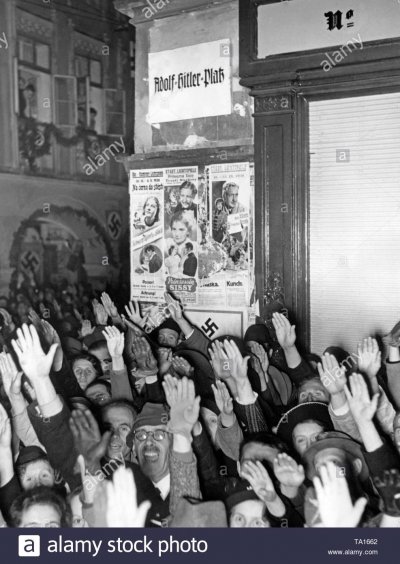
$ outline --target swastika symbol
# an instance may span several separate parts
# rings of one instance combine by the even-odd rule
[[[117,212],[112,212],[109,217],[108,221],[108,225],[109,231],[113,239],[118,239],[120,232],[122,224],[120,216]]]
[[[216,323],[212,322],[212,318],[208,318],[207,320],[201,328],[203,332],[211,338],[215,335],[214,334],[218,331],[219,327]]]
[[[29,270],[36,271],[38,268],[40,264],[39,258],[38,258],[37,254],[30,251],[27,251],[23,256],[21,261],[21,265],[22,265],[24,269]]]

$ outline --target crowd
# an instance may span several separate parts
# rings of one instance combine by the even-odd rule
[[[359,527],[400,527],[400,413],[400,323],[379,344],[374,337],[364,338],[353,354],[331,345],[320,358],[297,348],[295,328],[283,313],[274,313],[270,322],[251,325],[242,339],[226,336],[211,341],[187,321],[180,302],[166,293],[168,316],[159,327],[148,333],[148,321],[135,301],[118,308],[107,293],[97,295],[87,286],[66,284],[58,289],[48,286],[41,289],[32,280],[7,297],[0,296],[1,353],[0,358],[0,514],[2,525],[12,527]]]

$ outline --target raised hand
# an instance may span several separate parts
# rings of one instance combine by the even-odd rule
[[[381,354],[376,339],[370,337],[365,339],[360,343],[359,343],[357,348],[358,366],[359,371],[366,374],[370,381],[374,393],[379,392],[379,386],[376,377],[381,366]]]
[[[218,380],[215,385],[212,383],[212,388],[216,404],[221,414],[221,421],[224,427],[230,427],[234,423],[235,417],[233,410],[233,401],[226,386],[222,381]]]
[[[302,485],[305,479],[305,473],[303,465],[298,465],[294,459],[284,452],[277,455],[274,461],[273,466],[275,476],[282,486],[289,488],[297,488]]]
[[[275,501],[278,496],[273,485],[273,483],[264,465],[259,461],[247,461],[241,465],[240,476],[248,481],[256,494],[264,503],[269,503]]]
[[[140,307],[138,302],[132,300],[126,307],[125,305],[125,310],[129,319],[130,319],[132,323],[140,327],[143,327],[145,321],[142,317],[140,313]]]
[[[286,316],[282,314],[278,313],[274,313],[272,317],[272,323],[274,327],[276,333],[277,339],[282,349],[287,349],[295,345],[296,338],[295,325],[292,326]]]
[[[51,324],[45,320],[41,320],[41,331],[44,338],[47,344],[50,346],[53,344],[58,344],[61,348],[61,341],[57,332]]]
[[[5,391],[11,402],[16,399],[21,399],[22,394],[21,391],[21,385],[22,371],[18,371],[18,370],[10,353],[0,353],[0,371],[2,376],[3,384]]]
[[[195,397],[195,391],[194,382],[185,377],[179,380],[167,374],[162,384],[164,389],[168,405],[170,406],[170,419],[168,425],[168,430],[174,434],[179,434],[189,438],[193,428],[199,417],[200,403],[200,397]]]
[[[252,354],[251,360],[254,368],[257,370],[257,368],[260,368],[268,379],[267,375],[269,366],[269,359],[268,355],[266,351],[262,345],[256,342],[251,342],[249,347]],[[259,362],[254,362],[256,360]]]
[[[250,358],[249,356],[243,357],[242,356],[239,349],[234,341],[226,339],[224,342],[224,348],[228,358],[231,365],[231,369],[230,370],[232,378],[233,378],[238,386],[243,383],[248,381],[247,373],[248,369],[248,362]]]
[[[345,368],[340,366],[335,356],[328,353],[325,353],[322,357],[322,363],[318,363],[318,370],[321,382],[329,394],[332,395],[343,392],[346,384],[346,375]]]
[[[218,379],[225,381],[232,378],[231,371],[231,365],[229,361],[228,357],[222,344],[218,341],[214,341],[211,345],[209,352],[211,360],[211,364],[216,377]]]
[[[73,308],[73,312],[75,317],[78,321],[82,323],[83,319],[82,315],[81,314],[77,309],[78,308]]]
[[[141,336],[134,335],[132,341],[132,351],[137,365],[140,370],[153,370],[153,371],[157,369],[157,362],[151,350],[151,348],[146,338]]]
[[[101,436],[98,424],[90,410],[76,410],[72,412],[69,423],[77,452],[84,457],[86,467],[90,473],[94,473],[100,469],[100,459],[105,456],[111,435],[111,431],[107,431]]]
[[[183,317],[183,309],[181,304],[178,300],[173,298],[169,293],[165,292],[164,297],[165,295],[165,300],[167,305],[167,309],[168,309],[171,315],[172,319],[178,323]]]
[[[93,327],[92,326],[90,321],[88,320],[82,320],[81,329],[81,334],[82,338],[83,338],[93,333],[93,332],[95,328]]]
[[[400,456],[400,411],[398,411],[394,419],[393,424],[393,440],[399,454]]]
[[[101,301],[104,308],[108,316],[112,318],[115,318],[119,316],[118,311],[114,303],[106,292],[103,292],[101,296]]]
[[[38,331],[41,331],[41,319],[33,308],[30,308],[28,312],[28,317],[31,322],[35,327]]]
[[[158,371],[161,376],[167,373],[171,369],[172,365],[173,354],[171,349],[163,347],[157,348]]]
[[[366,422],[371,422],[377,409],[379,394],[375,394],[371,400],[367,385],[362,375],[355,373],[350,376],[350,381],[351,393],[347,385],[344,388],[351,412],[358,426],[362,425]]]
[[[50,371],[58,345],[55,343],[51,345],[47,355],[43,352],[37,332],[33,325],[29,326],[23,323],[22,329],[17,329],[18,341],[12,339],[12,345],[18,357],[20,365],[26,375],[34,386],[36,381],[45,378],[49,376]]]
[[[50,346],[53,344],[58,344],[55,355],[52,367],[57,373],[61,369],[63,362],[63,352],[62,348],[61,341],[57,332],[54,328],[48,321],[42,320],[41,323],[42,330],[42,334],[47,344]]]
[[[172,366],[174,370],[179,376],[184,377],[182,376],[190,377],[194,374],[194,369],[187,360],[183,358],[178,356],[173,356],[171,362]]]
[[[62,319],[62,313],[61,308],[59,304],[56,299],[53,299],[53,307],[55,312],[58,319]]]
[[[10,482],[14,474],[14,469],[12,449],[12,432],[10,420],[5,409],[0,402],[0,488]]]
[[[4,308],[0,308],[0,313],[2,316],[4,320],[5,325],[8,326],[12,323],[12,318],[9,312]]]
[[[121,466],[113,473],[112,480],[107,483],[107,506],[106,519],[108,527],[144,527],[147,515],[152,503],[148,501],[144,501],[139,507],[137,503],[137,490],[133,474],[130,469]]]
[[[102,333],[105,338],[107,342],[107,347],[110,354],[111,358],[121,357],[123,353],[124,347],[124,334],[119,331],[115,326],[108,326]]]
[[[2,451],[11,449],[12,432],[10,420],[6,411],[2,404],[0,402],[0,457],[1,459]]]
[[[367,500],[363,498],[358,499],[354,505],[351,499],[347,482],[345,477],[337,471],[338,469],[334,463],[330,461],[320,468],[320,477],[313,478],[314,487],[316,492],[318,508],[323,527],[357,527],[359,523],[366,506]]]
[[[96,324],[99,325],[107,325],[108,315],[103,305],[99,304],[97,300],[93,300],[92,305],[93,303],[93,311],[95,316]]]

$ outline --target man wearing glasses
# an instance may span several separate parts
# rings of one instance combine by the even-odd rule
[[[152,506],[150,511],[152,515],[151,524],[161,526],[167,526],[174,513],[177,504],[183,496],[201,497],[197,473],[197,463],[191,447],[191,432],[194,422],[184,425],[175,424],[171,429],[170,415],[162,404],[146,403],[134,423],[131,434],[127,438],[127,444],[132,443],[141,470],[151,481],[157,490],[159,499],[150,499]]]

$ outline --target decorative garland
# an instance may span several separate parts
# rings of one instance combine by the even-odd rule
[[[89,227],[94,229],[96,233],[104,242],[109,262],[112,266],[117,267],[117,262],[115,259],[113,249],[108,237],[106,229],[100,224],[98,220],[94,218],[84,209],[76,209],[69,206],[58,206],[52,205],[52,210],[57,214],[69,213],[80,219],[84,219]],[[14,235],[14,239],[10,250],[9,259],[11,268],[17,269],[21,252],[21,249],[27,228],[32,227],[37,220],[43,218],[44,214],[42,210],[37,210],[27,219],[23,220]],[[13,275],[10,279],[13,280]]]
[[[103,146],[107,146],[108,137],[99,135],[94,131],[78,125],[75,130],[75,135],[68,137],[65,136],[61,129],[52,123],[39,122],[33,118],[19,117],[18,124],[19,144],[21,156],[27,160],[31,171],[35,171],[37,167],[36,163],[36,159],[40,157],[51,153],[51,138],[54,137],[57,143],[65,147],[76,146],[78,143],[83,142],[85,155],[92,158],[101,152]]]

